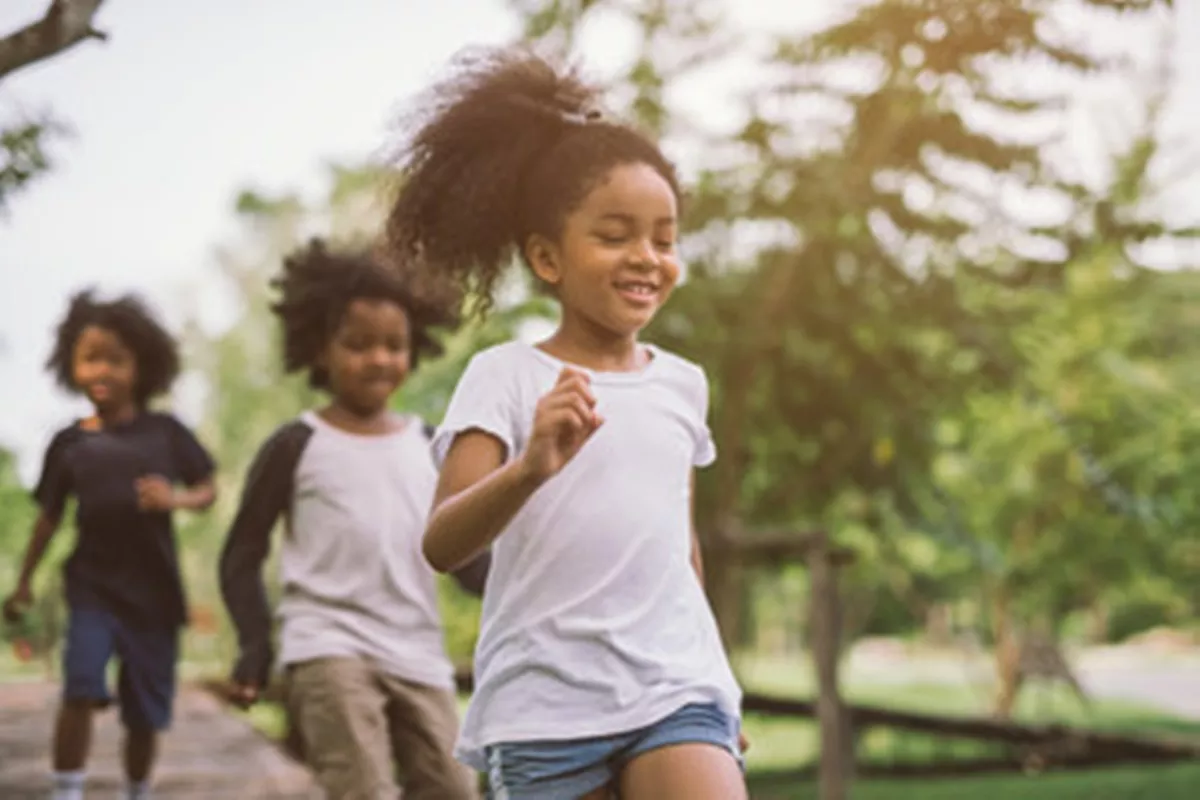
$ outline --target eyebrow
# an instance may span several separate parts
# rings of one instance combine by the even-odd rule
[[[615,212],[600,215],[600,221],[615,221],[630,224],[634,224],[636,220],[633,215]],[[658,218],[654,223],[657,226],[668,224],[676,224],[677,220],[672,216]]]

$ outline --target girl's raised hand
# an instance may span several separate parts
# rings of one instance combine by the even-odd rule
[[[590,388],[589,375],[566,366],[561,372],[553,388],[540,399],[536,407],[532,431],[528,445],[521,458],[531,477],[540,482],[548,479],[563,469],[604,421],[595,412],[596,400]]]

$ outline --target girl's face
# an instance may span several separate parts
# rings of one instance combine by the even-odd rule
[[[331,390],[336,402],[348,411],[361,416],[370,416],[385,409],[393,392],[403,383],[410,369],[410,328],[406,312],[394,302],[380,299],[356,299],[349,304],[342,320],[325,349],[320,364],[327,371]]]
[[[528,250],[529,260],[538,276],[554,287],[564,310],[564,324],[571,318],[618,338],[632,337],[649,323],[675,287],[681,270],[676,252],[677,201],[669,183],[649,165],[638,163],[616,166],[565,221],[560,243],[533,240]]]
[[[83,392],[98,411],[124,408],[134,403],[137,377],[136,359],[132,350],[111,330],[95,325],[89,325],[82,330],[74,345],[72,356],[72,376],[74,384]]]

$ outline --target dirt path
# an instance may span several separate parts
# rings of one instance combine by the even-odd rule
[[[241,719],[226,713],[211,696],[196,688],[184,688],[177,699],[173,729],[165,736],[154,784],[155,798],[197,800],[252,800],[256,799],[303,800],[320,797],[306,769],[292,762]],[[0,683],[0,797],[4,800],[44,800],[47,796],[51,729],[58,688],[48,683]],[[115,712],[107,711],[97,718],[92,762],[89,766],[88,797],[117,797],[123,782],[119,756],[120,729]]]

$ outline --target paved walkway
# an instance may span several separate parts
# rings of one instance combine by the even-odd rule
[[[251,728],[247,722],[226,712],[212,696],[197,688],[183,688],[177,699],[173,729],[165,736],[154,781],[155,797],[161,800],[269,800],[317,800],[321,797],[307,772]],[[48,796],[49,745],[58,689],[55,685],[43,683],[0,683],[0,797],[4,800],[45,800]],[[91,798],[117,798],[123,783],[119,754],[120,730],[114,709],[98,714],[86,797]]]

